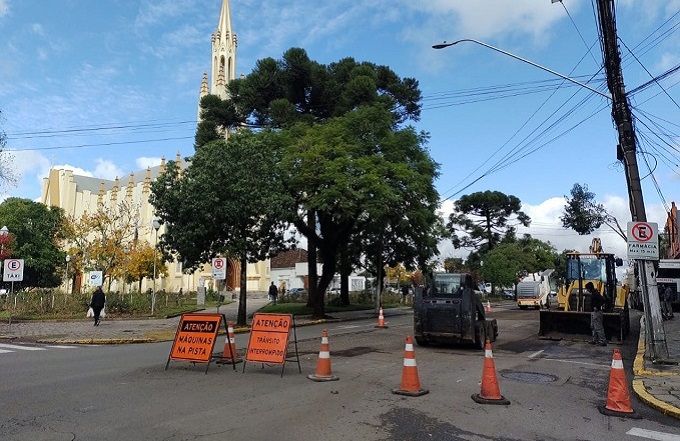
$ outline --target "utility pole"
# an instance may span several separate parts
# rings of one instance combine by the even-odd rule
[[[599,25],[601,34],[601,42],[608,87],[612,97],[612,117],[618,131],[619,144],[617,150],[617,159],[623,161],[629,196],[630,209],[633,221],[647,221],[642,190],[636,155],[636,140],[630,107],[625,90],[616,28],[614,0],[598,0],[597,4]],[[652,261],[638,259],[637,264],[644,305],[646,334],[653,360],[661,360],[669,358],[662,318],[656,280],[656,270]]]

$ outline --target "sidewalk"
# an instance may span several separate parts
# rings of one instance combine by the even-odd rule
[[[647,353],[644,316],[641,321],[637,355],[633,367],[634,378],[632,384],[634,392],[640,400],[663,413],[680,419],[680,364],[668,365],[654,364],[649,358]],[[680,361],[680,317],[677,313],[674,319],[663,322],[665,330],[670,360]]]
[[[0,340],[11,340],[55,344],[112,344],[145,343],[164,341],[169,341],[173,339],[179,322],[179,317],[167,319],[103,319],[99,327],[94,327],[91,319],[70,321],[42,321],[15,323],[10,326],[6,323],[0,324]],[[296,316],[295,320],[297,327],[317,324],[366,319],[377,316],[373,311],[362,310],[358,311],[337,312],[327,314],[332,318],[321,320],[312,320],[310,316]],[[247,311],[248,317],[270,302],[264,297],[248,298],[247,305]],[[227,320],[235,322],[238,308],[238,301],[220,307],[219,312],[225,315]],[[385,317],[409,314],[412,308],[401,307],[385,310]],[[202,311],[208,313],[217,313],[215,306]],[[237,329],[236,332],[247,332],[249,328]]]

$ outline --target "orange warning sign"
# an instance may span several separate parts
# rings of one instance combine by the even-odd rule
[[[280,314],[256,313],[253,317],[249,342],[246,354],[246,360],[249,362],[256,362],[276,364],[281,364],[285,363],[289,334],[292,323],[292,314]]]
[[[178,327],[170,354],[170,359],[198,362],[210,362],[213,353],[213,349],[220,326],[222,318],[222,314],[190,314],[182,314]]]

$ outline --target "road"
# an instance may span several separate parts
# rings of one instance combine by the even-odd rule
[[[580,343],[537,340],[535,336],[538,316],[537,312],[498,308],[491,314],[499,320],[500,334],[494,352],[501,390],[512,404],[508,406],[478,405],[469,396],[478,392],[484,353],[463,347],[415,347],[421,383],[431,393],[415,398],[394,395],[389,391],[399,385],[405,336],[411,332],[412,316],[390,317],[388,329],[375,329],[373,320],[329,324],[333,372],[341,378],[338,382],[314,383],[298,373],[296,366],[289,365],[282,379],[277,368],[249,364],[245,374],[225,366],[212,366],[206,375],[202,367],[174,361],[163,371],[171,343],[112,346],[70,346],[22,345],[31,351],[0,344],[0,439],[5,440],[321,440],[498,440],[680,440],[679,422],[633,402],[643,419],[634,420],[602,416],[595,408],[604,402],[612,350]],[[314,371],[322,325],[297,329],[303,374]],[[623,348],[627,367],[630,363],[632,340]],[[237,346],[243,349],[248,335],[238,335]]]

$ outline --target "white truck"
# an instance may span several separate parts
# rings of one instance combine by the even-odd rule
[[[549,296],[551,291],[550,278],[555,269],[549,269],[542,272],[537,280],[533,280],[533,276],[529,276],[517,284],[517,304],[520,309],[526,309],[530,307],[537,309],[544,308],[549,309],[550,305],[550,300]]]

